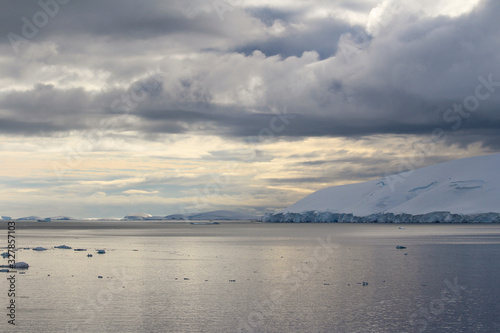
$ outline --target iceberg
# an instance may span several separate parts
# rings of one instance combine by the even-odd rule
[[[344,214],[339,213],[321,212],[308,211],[303,213],[287,213],[265,214],[261,222],[282,223],[500,223],[500,213],[493,212],[478,214],[453,214],[449,212],[433,212],[425,214],[419,214],[415,215],[409,214],[379,213],[366,216],[356,216],[350,213]]]
[[[20,269],[25,269],[29,268],[29,265],[25,262],[18,262],[12,265],[0,265],[1,268],[5,268]]]
[[[59,245],[61,246],[56,246],[53,248],[64,249],[72,249],[71,247],[64,245]]]

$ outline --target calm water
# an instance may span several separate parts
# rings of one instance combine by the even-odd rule
[[[7,324],[8,288],[7,273],[0,273],[1,332],[336,332],[500,332],[500,259],[500,225],[404,225],[405,229],[398,229],[400,225],[346,224],[290,224],[222,223],[218,225],[193,225],[182,223],[148,222],[65,222],[37,223],[17,222],[17,247],[47,246],[47,251],[18,250],[16,259],[31,264],[25,274],[16,273],[16,327]],[[88,249],[84,252],[52,248],[61,244]],[[0,246],[6,246],[6,223],[0,238]],[[96,254],[96,249],[106,249],[106,254]],[[395,245],[405,245],[406,249],[397,250]]]

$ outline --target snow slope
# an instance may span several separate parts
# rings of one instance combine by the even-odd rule
[[[441,211],[457,214],[477,214],[493,212],[500,213],[500,153],[497,154],[460,159],[402,173],[367,182],[326,188],[313,193],[280,212],[300,213],[308,211],[314,211],[351,214],[355,216],[365,216],[382,213],[407,214],[415,215]]]

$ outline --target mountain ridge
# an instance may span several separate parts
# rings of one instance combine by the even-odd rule
[[[378,215],[423,215],[438,212],[446,212],[450,214],[467,215],[475,215],[489,213],[500,213],[500,153],[495,154],[479,156],[450,161],[385,177],[367,182],[329,187],[315,192],[298,201],[294,204],[276,213],[277,214],[315,212],[327,212],[333,214],[348,214],[359,217]]]

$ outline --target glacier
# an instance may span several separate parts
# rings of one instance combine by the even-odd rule
[[[453,214],[449,212],[432,212],[424,214],[419,214],[415,215],[409,214],[379,213],[373,214],[366,216],[356,216],[350,213],[337,213],[313,211],[298,213],[286,212],[288,213],[265,214],[262,219],[262,222],[284,223],[332,223],[336,222],[341,223],[500,223],[500,213],[493,212],[477,214]]]
[[[482,222],[493,223],[500,223],[500,153],[473,157],[442,163],[389,176],[367,182],[329,187],[310,194],[289,207],[275,213],[265,214],[262,219],[263,222],[314,222],[318,223],[331,222],[342,222],[375,223],[379,222],[392,223],[478,223]]]

